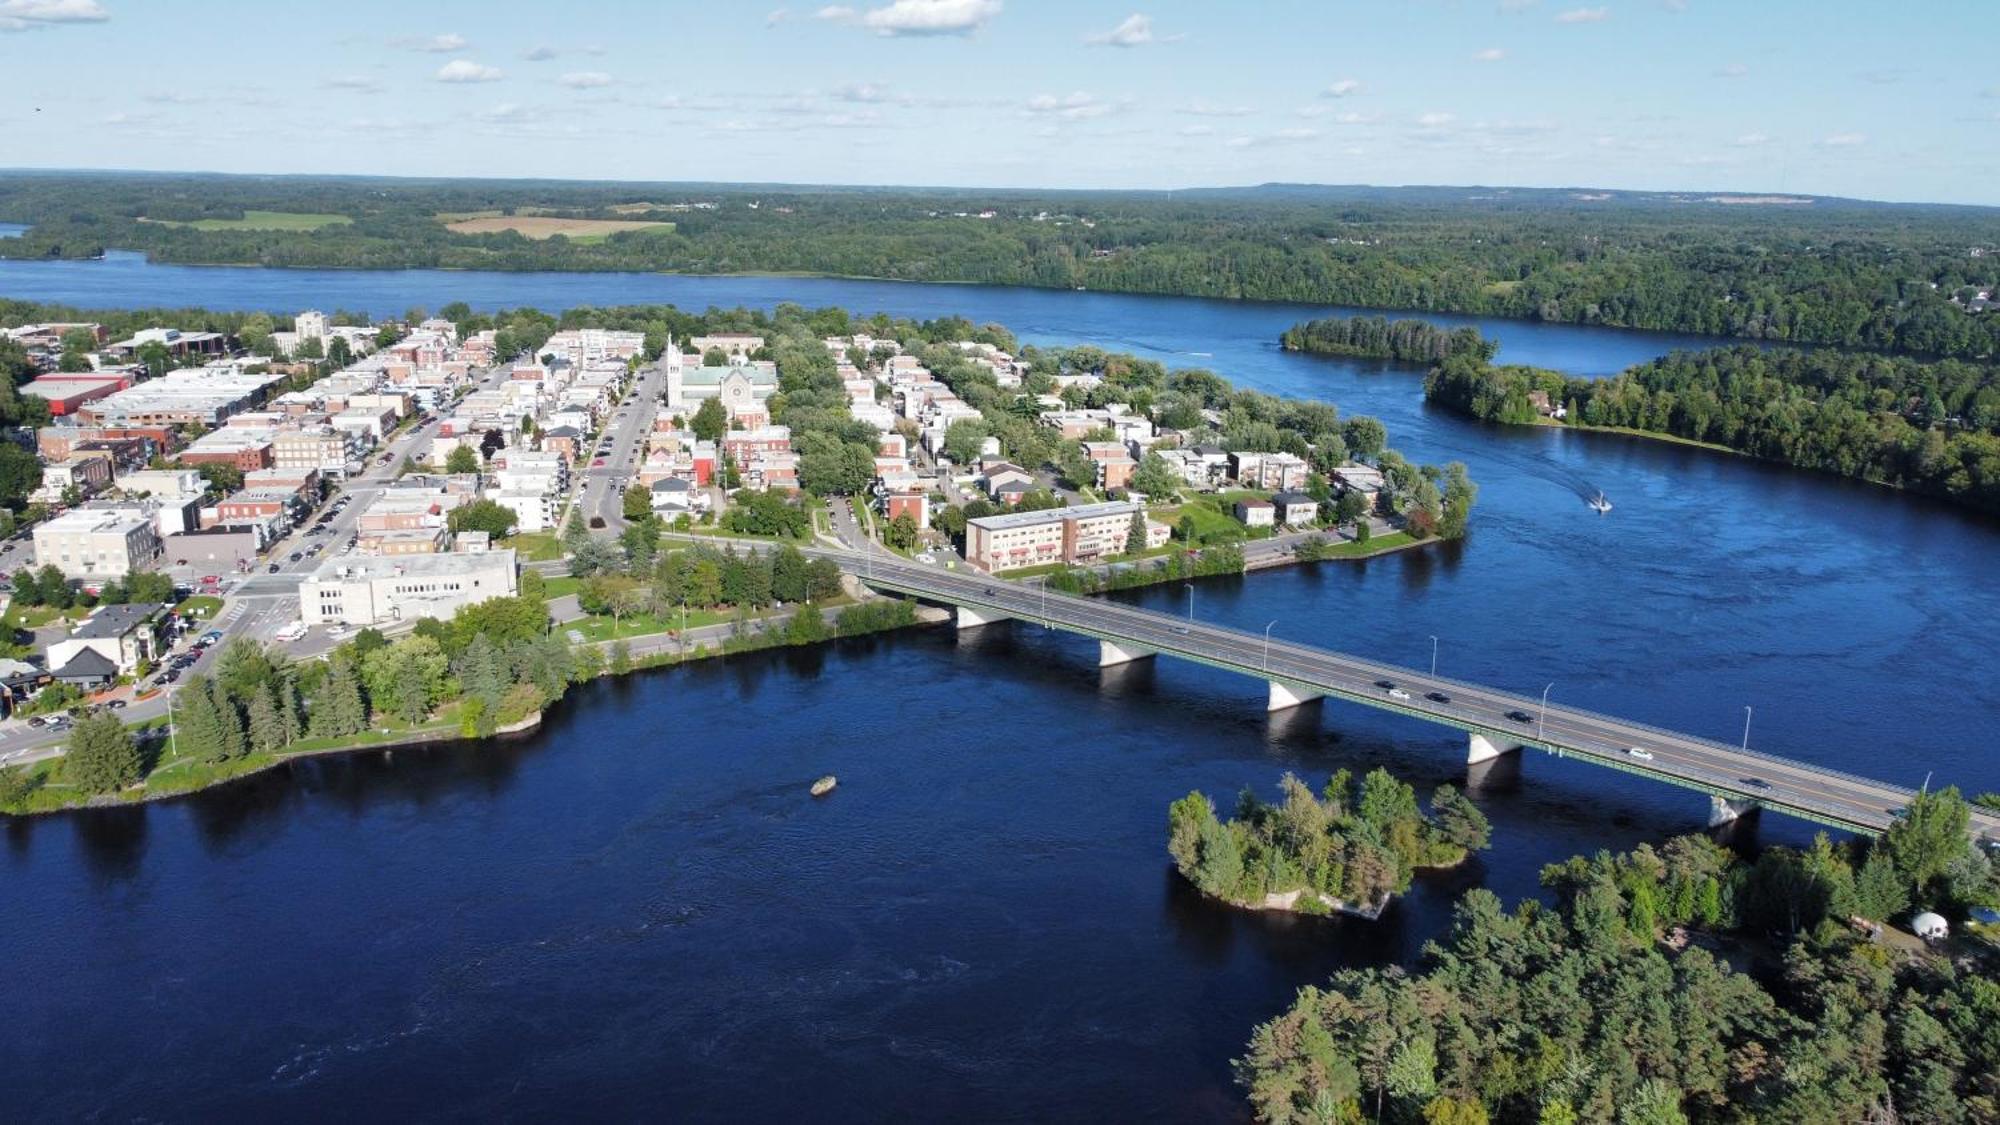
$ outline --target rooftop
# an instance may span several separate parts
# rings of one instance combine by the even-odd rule
[[[74,630],[71,637],[81,639],[108,638],[121,637],[159,614],[166,606],[156,603],[108,605],[100,607]]]
[[[1099,503],[1024,512],[1014,512],[977,518],[967,521],[969,525],[977,526],[989,531],[1034,526],[1053,521],[1085,519],[1116,515],[1129,515],[1142,509],[1141,505],[1128,501],[1108,501]]]
[[[513,567],[516,552],[509,548],[485,553],[439,554],[374,557],[353,556],[324,562],[306,581],[326,583],[398,577],[426,578],[463,576],[501,566]]]

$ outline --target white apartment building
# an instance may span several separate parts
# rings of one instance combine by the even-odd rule
[[[36,526],[33,533],[37,567],[53,565],[68,577],[76,579],[108,579],[150,566],[160,553],[161,543],[153,514],[138,506],[103,509],[76,509]]]
[[[451,619],[460,608],[495,598],[514,596],[518,590],[514,550],[504,550],[467,553],[405,555],[390,557],[351,557],[329,561],[299,584],[301,620],[307,624],[377,625],[420,618]]]

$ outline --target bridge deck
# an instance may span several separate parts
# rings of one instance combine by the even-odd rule
[[[1879,834],[1915,794],[1913,789],[1551,702],[1544,713],[1540,700],[1327,650],[1201,622],[1103,600],[1066,595],[990,577],[914,565],[883,555],[828,551],[872,587],[999,616],[1008,616],[1285,684],[1299,694],[1320,693],[1700,791],[1732,801],[1744,801],[1847,830]],[[1973,836],[2000,840],[2000,817],[1975,809]],[[1627,753],[1636,746],[1652,755],[1645,760]],[[1382,683],[1391,683],[1408,698],[1392,696]],[[1527,715],[1527,723],[1508,717],[1510,711]]]

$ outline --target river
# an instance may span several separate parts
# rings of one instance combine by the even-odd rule
[[[1242,1113],[1227,1067],[1254,1024],[1339,966],[1412,960],[1468,885],[1532,896],[1542,863],[1698,828],[1706,806],[1698,796],[1539,756],[1467,777],[1462,740],[1437,728],[1339,704],[1266,719],[1261,685],[1178,662],[1100,672],[1088,642],[1010,624],[957,636],[940,629],[643,675],[579,692],[521,742],[315,762],[160,807],[8,823],[0,985],[14,1002],[0,1067],[12,1103],[31,1117],[490,1117],[1227,1119]],[[1033,343],[1097,343],[1380,417],[1411,458],[1466,461],[1483,491],[1466,541],[1357,564],[1328,563],[1197,585],[1197,616],[1422,666],[1436,637],[1440,671],[1733,741],[1752,706],[1752,746],[1893,780],[2000,789],[2000,765],[1984,744],[2000,718],[1987,629],[2000,605],[2000,527],[1929,501],[1710,452],[1614,436],[1496,428],[1428,409],[1409,371],[1280,353],[1277,331],[1321,308],[1084,293],[796,279],[255,270],[156,266],[117,256],[102,263],[0,263],[0,295],[108,306],[344,307],[396,314],[409,305],[802,304],[1002,322]],[[1495,822],[1495,850],[1464,870],[1424,880],[1379,923],[1252,918],[1196,900],[1172,878],[1164,852],[1165,804],[1195,787],[1215,795],[1380,763],[1424,787],[1466,783]],[[1596,375],[1701,339],[1440,317],[1481,326],[1512,360]],[[1810,829],[1776,817],[1740,828],[1748,839],[1803,841]],[[1184,612],[1188,593],[1176,586],[1126,596]],[[831,771],[841,788],[813,802],[806,784]],[[1601,518],[1582,503],[1597,488],[1617,506]]]

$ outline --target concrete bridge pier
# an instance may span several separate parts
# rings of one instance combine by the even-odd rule
[[[1269,684],[1267,712],[1276,712],[1298,707],[1315,701],[1325,697],[1323,693],[1272,680]]]
[[[977,610],[961,605],[956,608],[956,629],[963,630],[976,627],[1008,619],[1008,615],[986,610]]]
[[[1732,823],[1742,817],[1755,813],[1761,806],[1753,798],[1730,799],[1717,795],[1711,795],[1711,807],[1707,826],[1713,828]]]
[[[1152,651],[1135,645],[1115,643],[1107,640],[1100,640],[1100,667],[1109,667],[1152,658],[1157,654]]]
[[[1522,743],[1472,731],[1468,736],[1468,752],[1467,763],[1471,765],[1487,762],[1518,751],[1522,749]]]

